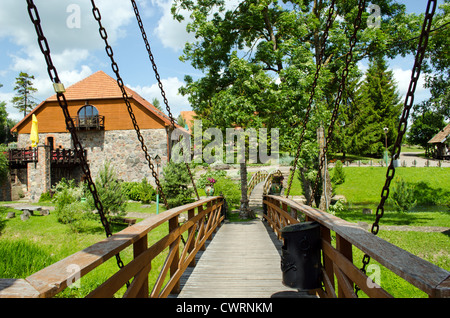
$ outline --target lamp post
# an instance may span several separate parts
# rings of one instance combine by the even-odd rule
[[[160,159],[159,155],[156,155],[154,159],[157,167],[157,176],[159,180],[159,168],[161,161],[161,157]],[[156,196],[156,213],[159,214],[159,189],[157,186],[156,191],[157,191]]]
[[[384,127],[383,129],[385,136],[385,156],[384,156],[385,158],[386,166],[388,166],[388,156],[387,139],[387,134],[389,130],[389,128],[388,127]]]

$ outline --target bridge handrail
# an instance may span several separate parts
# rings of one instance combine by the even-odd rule
[[[0,279],[0,297],[33,297],[45,298],[52,297],[65,289],[69,285],[90,272],[109,259],[133,244],[134,259],[127,264],[115,274],[89,294],[89,297],[111,297],[134,276],[134,279],[123,297],[148,297],[148,275],[151,269],[151,261],[168,247],[170,248],[167,258],[151,293],[150,297],[165,297],[170,293],[179,293],[179,279],[187,267],[195,265],[195,255],[200,249],[204,249],[205,241],[210,238],[225,217],[221,213],[224,197],[214,196],[168,210],[153,217],[148,218],[78,252],[31,275],[24,279]],[[169,226],[169,234],[148,248],[148,241],[147,236],[153,229],[167,222]],[[179,248],[181,237],[187,231],[188,236],[184,249],[180,252]],[[187,211],[187,221],[179,225],[179,215]],[[164,280],[170,271],[170,279],[164,286]],[[68,271],[69,266],[76,271]]]
[[[273,177],[276,176],[281,176],[283,175],[281,171],[279,170],[273,170],[275,171],[271,171],[267,176],[264,182],[263,193],[264,195],[267,194],[272,184]]]
[[[268,174],[269,173],[265,170],[258,170],[257,172],[253,174],[247,186],[247,195],[249,196],[252,192],[255,186],[264,180]]]
[[[307,221],[317,221],[321,226],[323,265],[322,275],[325,289],[321,297],[356,297],[352,286],[355,284],[370,297],[392,297],[353,264],[352,253],[352,245],[365,253],[385,267],[394,273],[426,293],[431,297],[450,297],[450,272],[416,256],[376,236],[354,224],[322,211],[279,196],[265,195],[263,202],[267,207],[267,212],[264,216],[281,240],[281,229],[286,225],[298,223],[297,212],[304,214]],[[336,248],[331,244],[331,230],[336,233]],[[338,283],[338,289],[335,288],[335,275]]]

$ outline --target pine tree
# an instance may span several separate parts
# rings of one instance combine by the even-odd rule
[[[16,78],[16,85],[13,89],[17,92],[15,97],[13,97],[12,102],[15,108],[24,113],[24,118],[27,114],[29,110],[30,112],[36,105],[35,98],[31,95],[37,91],[37,89],[33,87],[33,83],[32,80],[34,80],[34,76],[20,71],[19,77]]]
[[[373,155],[380,156],[383,152],[385,148],[385,138],[384,127],[388,128],[387,139],[387,143],[388,147],[392,146],[396,139],[398,119],[401,112],[401,101],[398,94],[392,71],[388,70],[388,65],[384,58],[380,57],[375,57],[371,61],[364,80],[357,92],[357,97],[354,109],[356,112],[356,116],[351,133],[350,151],[355,154],[362,155]]]

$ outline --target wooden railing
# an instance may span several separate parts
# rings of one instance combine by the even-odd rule
[[[81,117],[77,116],[72,118],[73,121],[77,130],[103,130],[105,127],[105,116],[97,115],[93,116],[87,116]]]
[[[279,196],[265,195],[263,202],[267,207],[267,214],[263,215],[281,240],[281,229],[288,225],[298,223],[299,215],[307,221],[317,221],[321,227],[322,253],[322,277],[324,289],[317,290],[320,297],[343,297],[347,298],[356,297],[354,289],[354,283],[371,298],[393,297],[374,282],[357,267],[353,263],[352,246],[354,246],[391,271],[426,293],[431,297],[450,297],[450,272],[424,260],[366,231],[355,224],[348,222],[330,214]],[[335,234],[335,244],[332,244],[331,235],[333,230]]]
[[[50,153],[51,163],[54,164],[75,164],[80,163],[80,158],[75,150],[76,149],[56,148],[58,149],[51,150]],[[87,156],[87,152],[85,149],[84,152],[85,157]]]
[[[250,196],[255,186],[265,180],[268,174],[269,173],[265,170],[259,170],[254,174],[253,174],[247,186],[247,195]]]
[[[272,185],[272,181],[274,176],[282,176],[282,172],[279,170],[278,170],[270,172],[266,177],[265,182],[263,189],[263,194],[268,194],[270,189]]]
[[[33,274],[24,279],[0,279],[0,297],[39,297],[44,298],[53,297],[68,287],[68,282],[73,283],[75,278],[79,279],[109,259],[132,244],[134,259],[127,264],[88,295],[88,297],[113,297],[116,292],[129,281],[131,282],[123,297],[166,297],[171,293],[178,293],[180,288],[180,277],[188,266],[195,266],[195,255],[200,249],[204,249],[206,240],[211,239],[213,233],[225,218],[221,213],[224,198],[216,196],[200,200],[193,203],[174,208],[142,221],[119,232],[91,246]],[[151,270],[151,261],[165,250],[169,247],[169,253],[151,292],[148,289],[148,276]],[[148,248],[148,235],[154,228],[167,223],[170,233]],[[179,217],[183,213],[187,214],[186,221],[180,224]],[[180,248],[182,237],[186,232],[187,236],[184,247]],[[69,266],[77,271],[67,271]],[[165,284],[165,279],[169,275],[169,279]]]

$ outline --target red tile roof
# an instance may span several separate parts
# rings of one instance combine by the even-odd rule
[[[117,81],[102,71],[97,71],[97,72],[74,84],[66,88],[65,94],[66,100],[87,100],[110,99],[123,98],[121,90],[118,85]],[[133,99],[149,110],[162,120],[166,125],[170,126],[171,124],[169,117],[159,110],[133,90],[127,87],[124,87],[129,98]],[[31,118],[32,114],[44,104],[48,101],[57,101],[56,94],[45,100],[36,107],[14,127],[10,131],[15,131],[19,125]],[[177,128],[181,127],[176,124]]]

